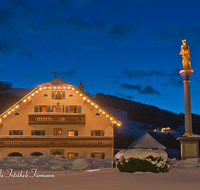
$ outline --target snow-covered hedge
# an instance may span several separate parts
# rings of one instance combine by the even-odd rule
[[[135,158],[131,157],[133,158],[124,159],[124,157],[116,162],[115,164],[119,171],[123,172],[127,172],[132,173],[139,171],[144,172],[149,172],[160,173],[167,172],[169,171],[169,167],[168,162],[164,161],[163,158],[159,157],[148,156],[148,157],[144,159]]]

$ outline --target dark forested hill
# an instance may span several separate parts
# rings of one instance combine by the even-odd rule
[[[97,93],[95,98],[93,99],[103,107],[109,107],[122,110],[128,112],[127,116],[129,120],[131,120],[143,123],[150,124],[154,124],[161,127],[165,127],[170,126],[170,128],[175,129],[179,127],[180,126],[184,125],[184,114],[182,113],[179,114],[159,108],[155,106],[144,104],[137,102],[117,97],[100,93]],[[200,122],[200,115],[192,114],[193,128],[193,132],[196,133],[200,133]]]

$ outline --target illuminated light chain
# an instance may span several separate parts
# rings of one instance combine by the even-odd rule
[[[102,113],[105,114],[104,110]]]
[[[66,89],[66,87],[64,87],[62,88]]]
[[[26,102],[26,100],[25,100],[22,102]]]
[[[61,88],[59,87],[58,87],[59,89]]]
[[[94,105],[94,103],[91,103],[91,105]]]
[[[100,112],[103,110],[99,109]]]
[[[74,90],[74,88],[71,89]]]
[[[116,123],[116,121],[113,122]]]
[[[84,101],[86,98],[87,97],[83,97]]]
[[[106,117],[109,117],[107,114]]]
[[[51,87],[48,88],[51,89]]]
[[[56,87],[53,88],[56,89]]]
[[[97,105],[94,107],[97,108]]]
[[[6,117],[6,115],[3,116]]]
[[[78,93],[78,91],[75,92]]]
[[[14,111],[14,109],[11,110]]]
[[[12,113],[10,112],[9,110],[8,114]]]
[[[46,89],[46,87],[43,88]]]
[[[30,99],[30,96],[27,98]]]
[[[35,92],[38,93],[38,91]]]
[[[42,90],[42,88],[41,88],[38,90]]]
[[[113,118],[110,118],[110,120],[113,120]]]
[[[31,95],[34,96],[34,93]]]
[[[82,96],[82,94],[79,95]]]
[[[20,107],[18,106],[17,104],[16,108]]]
[[[72,88],[70,87],[69,85],[68,89]]]
[[[116,124],[119,126],[120,126],[120,123]]]
[[[90,100],[87,100],[87,102],[90,102]]]

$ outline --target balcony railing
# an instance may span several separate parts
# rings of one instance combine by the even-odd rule
[[[36,138],[22,138],[18,137],[20,138],[0,138],[0,147],[113,147],[113,138],[109,137],[99,138],[98,139],[94,138]]]
[[[85,115],[76,115],[78,114],[74,115],[46,115],[42,114],[44,115],[29,115],[28,118],[28,123],[31,124],[80,124],[85,125]]]

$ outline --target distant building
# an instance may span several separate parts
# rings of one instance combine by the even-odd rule
[[[28,152],[33,155],[42,155],[44,151],[53,155],[61,155],[65,157],[83,156],[103,159],[113,156],[114,148],[114,127],[122,124],[83,93],[84,86],[82,84],[79,86],[80,90],[59,78],[57,78],[49,82],[40,85],[25,96],[18,102],[2,114],[0,116],[1,121],[0,134],[0,157],[13,156],[20,156],[24,155]]]

